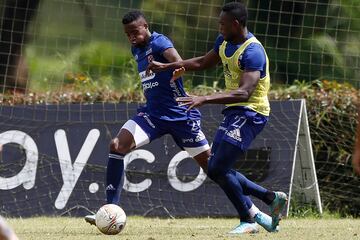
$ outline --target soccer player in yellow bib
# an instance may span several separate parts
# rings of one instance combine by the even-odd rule
[[[265,127],[270,111],[270,107],[267,95],[270,85],[269,60],[263,47],[253,34],[249,32],[246,26],[247,18],[247,10],[243,3],[233,2],[223,6],[220,16],[220,34],[217,38],[213,49],[203,56],[171,63],[162,63],[154,61],[148,66],[148,71],[156,72],[171,69],[202,70],[214,67],[221,62],[223,66],[226,88],[225,92],[207,96],[183,97],[177,99],[180,105],[188,105],[188,110],[204,104],[225,104],[227,108],[223,109],[224,119],[220,125],[214,138],[211,154],[208,164],[208,176],[220,186],[234,205],[240,217],[240,224],[229,232],[233,234],[254,233],[258,232],[257,223],[264,227],[267,231],[272,232],[276,231],[280,218],[280,214],[287,202],[287,195],[282,192],[274,192],[266,189],[249,180],[243,175],[233,169],[234,163],[248,148],[255,137]],[[260,211],[251,201],[250,195],[259,198],[270,206],[271,217]]]

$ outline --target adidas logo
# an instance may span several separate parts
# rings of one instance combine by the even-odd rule
[[[199,132],[195,139],[195,142],[199,142],[205,139],[205,134],[204,136],[203,132]]]
[[[112,191],[116,190],[112,184],[111,184],[106,187],[106,191]]]
[[[227,137],[228,135],[229,137],[234,139],[240,142],[242,141],[241,134],[239,129],[235,129],[233,130],[232,130],[226,133]]]

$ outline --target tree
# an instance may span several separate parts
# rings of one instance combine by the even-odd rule
[[[40,0],[6,0],[4,10],[4,14],[2,22],[2,28],[0,34],[0,86],[3,90],[2,93],[6,90],[12,90],[24,92],[26,88],[28,76],[28,70],[26,61],[23,55],[24,46],[27,40],[27,28],[39,5]]]

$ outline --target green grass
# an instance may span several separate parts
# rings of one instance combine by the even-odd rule
[[[65,217],[51,218],[39,217],[41,218],[17,219],[10,219],[9,222],[17,233],[20,239],[26,240],[37,239],[47,240],[48,239],[58,239],[65,240],[69,239],[84,240],[100,239],[153,240],[180,240],[189,239],[193,240],[230,239],[238,239],[239,237],[229,236],[227,233],[232,227],[238,223],[237,219],[190,218],[180,219],[166,219],[135,217],[129,217],[125,229],[120,235],[112,236],[106,236],[101,234],[95,227],[85,223],[83,219],[79,218],[71,218]],[[342,219],[326,218],[322,219],[306,218],[298,219],[291,218],[282,220],[280,233],[267,233],[265,230],[261,229],[259,234],[253,235],[241,236],[242,239],[275,239],[279,240],[286,239],[314,239],[318,240],[349,239],[360,239],[360,219],[354,219],[350,218]]]

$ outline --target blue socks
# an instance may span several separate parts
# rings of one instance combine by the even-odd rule
[[[114,152],[110,152],[109,154],[109,158],[107,166],[106,175],[106,191],[107,203],[110,204],[110,203],[114,204],[119,205],[120,201],[120,196],[123,185],[124,162],[124,159],[123,161],[124,156],[125,155]]]
[[[209,161],[208,168],[208,176],[214,181],[219,184],[237,210],[242,221],[246,222],[250,222],[249,217],[249,210],[252,206],[252,202],[248,195],[254,196],[269,204],[271,201],[273,193],[246,178],[244,175],[232,169],[235,162],[241,154],[241,150],[237,147],[225,141],[222,141],[216,145],[216,150],[212,149],[213,154]]]
[[[244,194],[247,195],[251,195],[256,197],[261,200],[265,199],[266,193],[268,192],[266,189],[259,185],[253,182],[248,179],[242,174],[234,170],[229,170],[231,171],[235,174],[243,189]]]

